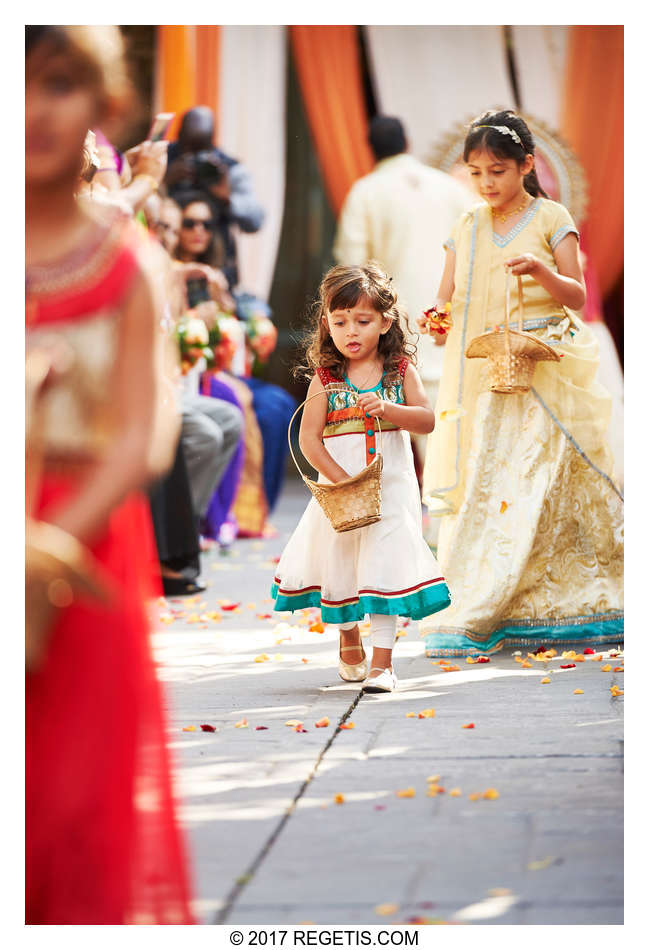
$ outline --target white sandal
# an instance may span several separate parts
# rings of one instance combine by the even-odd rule
[[[397,688],[397,679],[393,671],[388,669],[376,668],[371,668],[369,672],[378,672],[381,674],[375,678],[368,677],[363,684],[363,692],[391,692]]]

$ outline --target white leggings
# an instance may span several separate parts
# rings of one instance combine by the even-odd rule
[[[369,614],[371,629],[372,648],[392,649],[394,645],[396,633],[397,617],[380,614]],[[359,622],[355,622],[339,624],[339,629],[343,631],[352,629]]]

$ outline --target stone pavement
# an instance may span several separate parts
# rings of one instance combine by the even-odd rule
[[[609,687],[623,684],[623,673],[601,672],[605,661],[577,663],[574,669],[561,670],[559,658],[524,668],[507,649],[482,666],[454,660],[460,671],[445,673],[426,656],[415,623],[406,627],[394,653],[400,689],[390,696],[361,695],[358,687],[337,678],[337,630],[310,631],[313,616],[266,617],[274,560],[309,498],[300,482],[289,481],[273,520],[280,533],[274,540],[236,542],[227,557],[214,550],[205,556],[203,577],[211,586],[196,602],[169,602],[170,609],[185,612],[170,622],[169,610],[159,605],[154,642],[169,707],[170,743],[178,769],[178,791],[193,864],[197,914],[204,923],[357,925],[402,923],[414,919],[484,924],[619,924],[623,922],[623,696],[613,697]],[[434,775],[445,791],[429,797],[427,779]],[[223,600],[240,603],[239,612],[223,610]],[[289,720],[303,721],[305,733],[284,725]],[[434,707],[434,718],[406,717]],[[495,788],[498,798],[468,798]],[[331,722],[325,729],[314,726],[323,716]],[[201,724],[213,725],[215,732],[200,731]],[[550,669],[550,684],[540,684]]]

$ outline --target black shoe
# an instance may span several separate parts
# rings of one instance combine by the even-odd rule
[[[162,583],[165,596],[189,596],[203,591],[207,588],[196,581],[187,579],[183,577],[174,577],[162,576]]]

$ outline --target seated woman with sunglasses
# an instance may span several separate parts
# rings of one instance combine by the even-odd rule
[[[227,520],[233,516],[241,532],[260,533],[265,524],[268,508],[264,490],[262,471],[263,457],[263,441],[256,418],[251,394],[246,384],[230,373],[212,371],[203,375],[201,394],[230,402],[243,412],[244,424],[241,443],[228,465],[210,500],[201,528],[204,536],[228,543],[233,533],[233,527]],[[229,293],[227,281],[219,267],[224,255],[221,239],[216,227],[211,206],[202,193],[188,193],[178,200],[182,213],[177,244],[174,251],[175,263],[184,280],[203,275],[207,280],[207,288],[211,299],[223,313],[234,313],[235,302]]]
[[[244,412],[245,422],[245,457],[240,486],[232,508],[240,536],[259,536],[265,534],[267,513],[273,508],[279,494],[285,467],[288,424],[297,405],[292,397],[280,387],[257,378],[204,373],[202,392],[225,399],[222,385],[231,386]],[[179,240],[175,255],[179,261],[204,267],[211,298],[224,310],[234,312],[237,303],[231,298],[231,307],[224,298],[230,295],[222,289],[220,268],[225,266],[226,250],[214,217],[215,212],[203,193],[185,193],[177,198],[183,212]],[[218,530],[228,512],[218,510],[215,496],[207,526],[210,536],[218,537]]]

